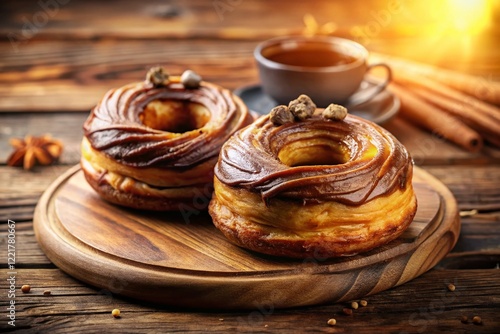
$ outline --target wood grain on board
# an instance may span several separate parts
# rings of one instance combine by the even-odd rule
[[[41,247],[52,262],[71,275],[94,286],[107,289],[116,279],[124,287],[120,294],[141,300],[171,306],[216,309],[250,309],[255,302],[269,301],[277,308],[283,308],[344,301],[370,295],[407,282],[432,268],[452,249],[458,238],[460,227],[456,202],[445,186],[419,168],[415,169],[414,185],[419,205],[414,221],[399,238],[388,244],[366,253],[350,257],[328,260],[314,258],[304,261],[262,256],[244,250],[229,243],[213,225],[208,215],[197,210],[192,212],[150,213],[126,209],[104,202],[86,182],[77,165],[54,182],[43,195],[37,206],[34,219],[35,232]]]

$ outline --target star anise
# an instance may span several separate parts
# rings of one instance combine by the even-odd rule
[[[7,164],[10,166],[23,166],[24,170],[29,170],[34,167],[35,164],[45,165],[49,165],[56,161],[61,155],[63,147],[62,143],[58,140],[53,138],[48,134],[38,137],[27,135],[24,139],[16,138],[12,138],[9,142],[14,148],[14,152],[8,157]]]

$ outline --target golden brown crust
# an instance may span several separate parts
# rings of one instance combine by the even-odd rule
[[[389,242],[400,236],[412,221],[416,211],[416,197],[411,187],[371,201],[366,205],[355,208],[336,202],[329,202],[305,205],[287,200],[273,200],[267,206],[257,195],[246,190],[229,187],[221,183],[216,178],[214,195],[210,203],[209,212],[216,227],[232,242],[242,247],[258,252],[270,255],[297,258],[309,258],[324,259],[332,257],[347,256],[362,253]]]
[[[149,197],[138,195],[133,193],[120,191],[114,188],[108,182],[101,182],[83,169],[86,180],[99,195],[108,202],[136,209],[158,211],[179,210],[179,206],[184,205],[188,207],[192,205],[192,200],[190,199],[182,201],[180,200],[171,200],[166,198],[149,196]]]
[[[374,248],[387,243],[395,239],[400,236],[413,220],[414,213],[408,214],[402,222],[397,225],[388,225],[385,230],[379,231],[362,238],[351,236],[339,238],[332,238],[319,234],[315,236],[300,239],[290,238],[283,236],[271,237],[276,231],[248,220],[241,220],[234,217],[230,211],[225,215],[219,213],[226,209],[217,206],[216,202],[212,202],[209,209],[215,225],[230,241],[244,248],[257,252],[275,256],[280,256],[294,258],[302,258],[325,259],[335,257],[348,256],[366,252]]]
[[[344,125],[316,118],[302,122],[274,127],[265,116],[231,138],[223,147],[215,170],[214,193],[209,209],[215,225],[232,242],[247,249],[271,255],[299,258],[324,258],[353,255],[367,251],[391,241],[400,236],[412,221],[416,211],[417,204],[412,185],[412,161],[406,149],[388,132],[369,122],[349,115]]]
[[[183,212],[191,210],[195,211],[204,210],[209,204],[213,188],[212,183],[207,183],[185,187],[160,189],[162,188],[152,188],[146,184],[130,178],[104,170],[99,171],[95,170],[91,164],[82,159],[81,167],[85,177],[90,186],[105,200],[112,203],[136,209],[156,211],[179,211]]]

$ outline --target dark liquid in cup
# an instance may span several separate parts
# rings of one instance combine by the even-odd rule
[[[337,66],[351,63],[357,60],[355,57],[337,52],[333,50],[325,49],[314,49],[298,48],[291,50],[280,50],[272,54],[266,55],[266,58],[275,62],[287,65],[306,67],[320,67]]]

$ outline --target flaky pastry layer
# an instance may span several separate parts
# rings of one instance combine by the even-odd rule
[[[212,183],[213,175],[213,167],[216,162],[216,157],[208,160],[190,169],[162,168],[148,167],[150,168],[140,168],[123,165],[99,151],[92,148],[87,138],[83,138],[82,143],[82,158],[90,163],[95,169],[131,178],[140,182],[156,187],[167,187],[172,188],[183,187],[205,183]]]
[[[87,181],[98,194],[106,200],[113,203],[138,209],[160,211],[187,210],[192,209],[199,210],[207,207],[210,200],[212,192],[212,183],[206,183],[182,187],[166,188],[156,187],[127,176],[110,171],[93,164],[82,157],[81,164],[82,170]]]
[[[410,178],[404,190],[398,190],[390,195],[376,198],[362,205],[354,207],[333,201],[305,205],[296,201],[273,199],[266,205],[259,194],[244,189],[228,186],[215,179],[214,186],[215,191],[209,209],[215,225],[233,242],[251,250],[271,255],[299,258],[325,258],[352,255],[369,250],[395,239],[406,229],[413,219],[417,205]]]

